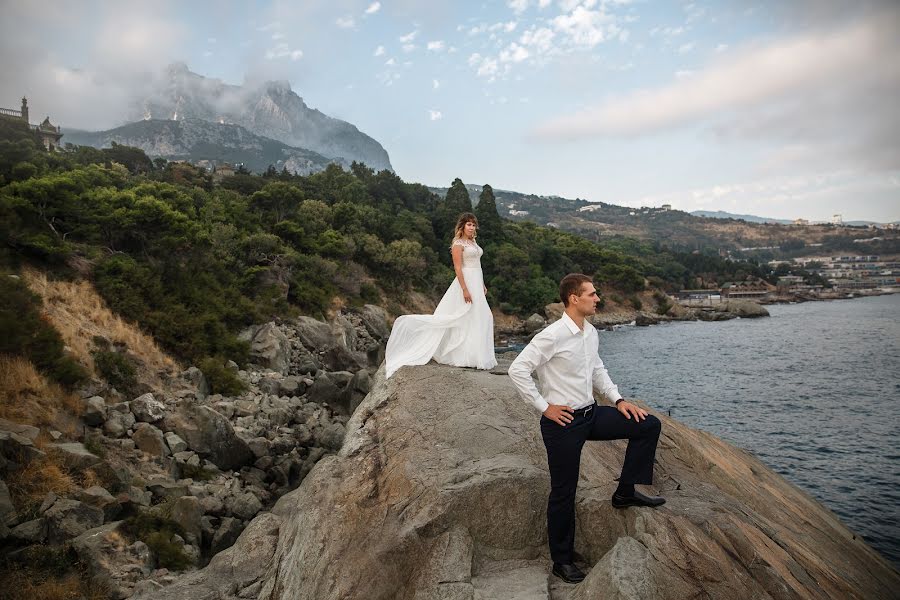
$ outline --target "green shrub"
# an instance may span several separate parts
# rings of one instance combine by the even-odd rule
[[[184,463],[179,465],[181,478],[184,479],[188,478],[197,481],[209,481],[215,478],[216,474],[212,471],[201,466]]]
[[[628,301],[635,310],[641,310],[643,305],[640,299],[635,295],[628,297]]]
[[[127,518],[120,527],[121,531],[133,541],[140,540],[147,544],[156,557],[159,567],[174,570],[183,570],[192,565],[190,558],[184,553],[182,546],[173,540],[174,535],[178,535],[185,539],[185,532],[179,524],[167,518],[157,515],[144,512]]]
[[[105,447],[102,443],[102,436],[98,435],[89,435],[84,438],[83,445],[89,452],[101,458],[105,458],[107,452]]]
[[[123,354],[108,350],[95,350],[92,354],[96,370],[106,381],[120,392],[126,395],[132,395],[136,392],[137,384],[136,370],[133,361]]]
[[[610,299],[614,302],[621,305],[624,301],[623,297],[618,294],[614,293],[610,295]]]
[[[247,390],[247,385],[239,378],[237,374],[226,366],[224,359],[209,357],[200,361],[199,367],[206,378],[212,393],[221,394],[224,396],[236,396]]]

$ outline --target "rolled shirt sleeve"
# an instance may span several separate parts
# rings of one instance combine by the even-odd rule
[[[549,335],[543,335],[550,332],[546,330],[535,336],[532,340],[521,352],[508,369],[508,374],[522,398],[532,403],[541,414],[548,409],[549,404],[540,393],[531,375],[536,369],[550,360],[554,351],[554,339]]]
[[[594,355],[594,360],[592,372],[592,380],[594,389],[600,393],[611,402],[615,402],[622,397],[617,386],[613,383],[603,362],[599,355],[599,339],[598,341],[598,351]]]

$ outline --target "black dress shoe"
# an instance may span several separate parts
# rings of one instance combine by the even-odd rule
[[[658,496],[648,496],[636,491],[633,496],[620,496],[617,494],[613,494],[612,499],[612,505],[616,508],[626,508],[632,506],[658,507],[665,503],[665,499]]]
[[[552,573],[567,583],[573,584],[578,583],[584,580],[585,574],[573,563],[564,564],[560,563],[553,563]]]

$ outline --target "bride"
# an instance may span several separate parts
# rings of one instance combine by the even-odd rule
[[[486,292],[480,261],[483,251],[476,242],[477,220],[472,213],[462,213],[458,219],[451,250],[456,276],[432,315],[406,315],[396,318],[386,349],[386,377],[388,378],[401,366],[426,364],[432,359],[441,364],[489,369],[497,365],[494,353],[493,318],[485,296]]]

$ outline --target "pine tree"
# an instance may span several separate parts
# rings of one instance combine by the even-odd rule
[[[479,198],[479,202],[474,211],[479,223],[479,236],[484,239],[484,244],[492,244],[500,242],[503,237],[503,228],[502,221],[499,215],[494,194],[491,186],[485,184]]]

